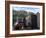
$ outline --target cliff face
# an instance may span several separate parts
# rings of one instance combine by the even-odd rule
[[[39,15],[40,13],[35,14],[35,13],[32,12],[22,11],[20,10],[20,11],[15,11],[15,10],[13,11],[14,14],[13,14],[13,20],[14,20],[14,23],[18,22],[18,25],[24,28],[23,29],[38,29],[39,26],[40,24],[40,15]],[[17,20],[15,21],[15,20]],[[14,25],[14,24],[13,25]],[[23,25],[22,25],[23,24]],[[22,26],[21,25],[22,25]]]
[[[39,12],[35,15],[37,15],[37,24],[39,28],[40,26],[40,13]]]

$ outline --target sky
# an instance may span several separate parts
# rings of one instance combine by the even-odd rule
[[[23,10],[28,12],[32,12],[36,14],[36,13],[40,11],[40,9],[38,8],[26,7],[13,7],[13,10],[17,10],[18,11]]]

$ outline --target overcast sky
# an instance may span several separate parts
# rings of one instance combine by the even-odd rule
[[[26,7],[13,7],[13,10],[18,10],[16,11],[22,10],[35,13],[35,14],[41,10],[38,8]]]

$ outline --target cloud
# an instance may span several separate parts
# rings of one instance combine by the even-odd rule
[[[40,9],[38,8],[26,7],[13,7],[13,10],[17,10],[18,11],[23,10],[28,12],[32,12],[36,14],[38,12],[39,12]]]

